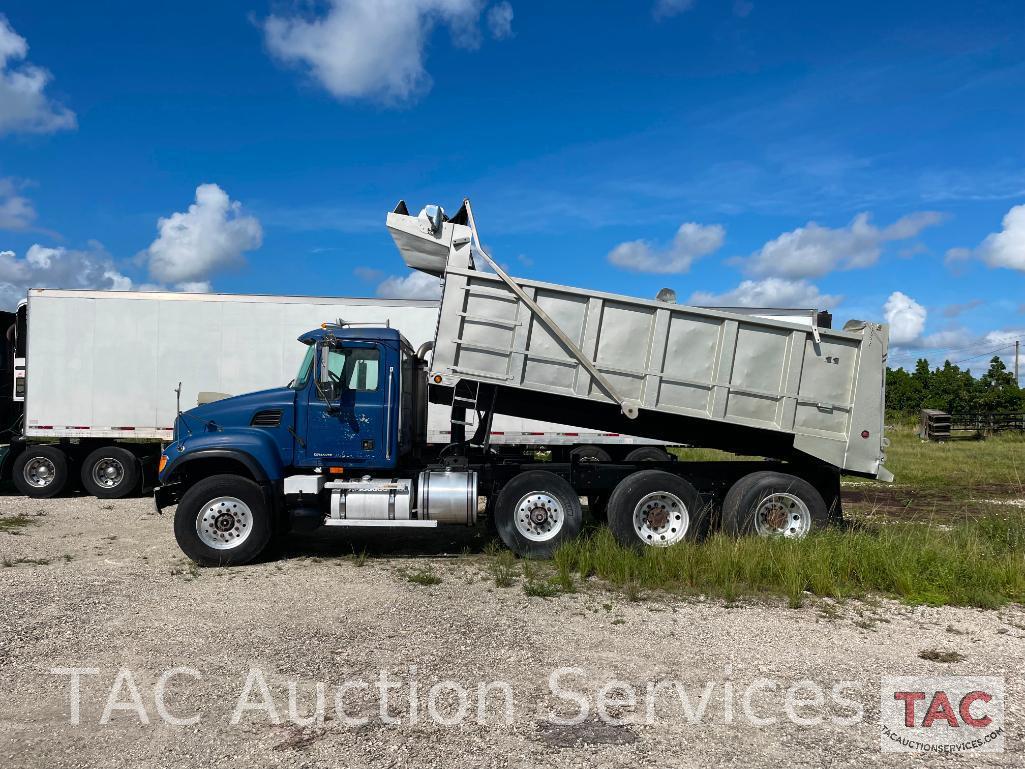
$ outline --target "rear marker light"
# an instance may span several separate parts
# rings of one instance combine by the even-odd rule
[[[862,430],[861,436],[863,439],[867,439],[870,437],[870,433],[868,430],[864,430],[863,432]]]
[[[434,382],[439,385],[442,381],[442,376],[438,375],[434,375]]]

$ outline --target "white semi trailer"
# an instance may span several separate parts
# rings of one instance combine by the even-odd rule
[[[294,374],[305,351],[295,340],[301,333],[329,321],[395,327],[416,347],[434,338],[438,315],[438,301],[315,297],[33,289],[16,313],[3,313],[0,321],[7,330],[0,412],[8,443],[1,447],[0,472],[26,495],[52,498],[80,482],[86,493],[112,499],[136,492],[154,478],[162,443],[170,440],[177,411],[222,397],[285,385]],[[490,440],[499,451],[548,448],[557,456],[573,453],[594,460],[624,459],[627,455],[666,458],[664,443],[529,419],[496,416]],[[449,415],[443,406],[431,406],[428,422],[428,442],[443,445],[451,442]]]

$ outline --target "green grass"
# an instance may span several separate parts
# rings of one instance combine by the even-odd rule
[[[515,576],[515,556],[510,550],[504,550],[497,553],[490,565],[490,568],[496,587],[503,588],[509,588],[514,584]]]
[[[961,438],[941,443],[922,441],[915,432],[916,428],[902,423],[887,430],[886,435],[891,441],[885,465],[895,476],[895,482],[902,486],[911,486],[921,489],[934,489],[954,494],[1004,487],[1013,492],[1021,493],[1025,488],[1025,435],[1014,433],[1002,433],[982,439]]]
[[[423,586],[432,586],[442,583],[441,577],[436,574],[430,566],[413,571],[405,571],[401,573],[407,581]]]
[[[529,579],[524,582],[523,589],[524,593],[528,596],[534,597],[549,598],[559,595],[561,591],[558,585],[548,580],[534,579]]]
[[[701,543],[682,543],[670,549],[627,550],[618,545],[606,529],[566,545],[558,552],[557,562],[585,578],[594,575],[620,588],[634,601],[645,588],[712,595],[731,601],[747,596],[783,596],[793,608],[801,605],[806,593],[839,599],[877,594],[897,598],[911,604],[958,605],[991,608],[1025,600],[1025,515],[1018,513],[1010,517],[977,519],[946,527],[909,523],[890,523],[877,531],[832,529],[816,533],[800,541],[748,537],[737,540],[718,534]]]

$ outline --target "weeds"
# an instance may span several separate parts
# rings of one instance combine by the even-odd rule
[[[966,657],[955,651],[949,651],[934,649],[927,649],[919,652],[918,656],[924,660],[945,663],[953,663],[963,661]]]
[[[430,566],[413,571],[406,571],[402,572],[402,576],[409,582],[423,586],[432,586],[442,583],[441,577],[436,574]]]
[[[188,579],[195,579],[199,577],[199,569],[197,564],[193,561],[183,559],[171,567],[170,572],[171,576],[184,576]]]
[[[515,556],[510,550],[502,550],[491,564],[491,570],[495,585],[500,588],[509,588],[514,584],[515,574]]]
[[[13,559],[6,556],[3,560],[3,567],[9,568],[20,564],[24,564],[41,566],[48,565],[52,559],[44,558],[33,558],[25,557]]]
[[[358,568],[364,567],[367,563],[368,558],[367,551],[364,549],[359,552],[358,554],[354,554],[353,559],[353,565]]]
[[[837,599],[860,598],[869,593],[895,597],[911,604],[956,605],[990,608],[1025,600],[1025,571],[1021,566],[1025,529],[1025,514],[1008,517],[989,517],[944,527],[913,523],[891,523],[878,531],[825,529],[799,541],[750,537],[737,540],[718,534],[701,543],[682,543],[672,548],[637,551],[621,548],[606,529],[563,546],[556,556],[558,567],[586,578],[594,575],[621,588],[630,600],[636,600],[644,588],[716,595],[732,602],[742,595],[781,595],[792,607],[800,606],[808,594]]]
[[[559,586],[549,580],[529,579],[524,582],[523,589],[525,594],[530,597],[551,598],[557,596],[561,592]]]
[[[22,529],[28,526],[39,523],[34,518],[21,514],[14,514],[16,515],[0,517],[0,532],[4,532],[12,534],[20,534]]]

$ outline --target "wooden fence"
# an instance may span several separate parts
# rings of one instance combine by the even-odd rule
[[[981,436],[1008,431],[1025,432],[1025,412],[1009,412],[973,413],[951,414],[937,410],[923,409],[921,413],[920,437],[930,440],[947,440],[955,433]]]

